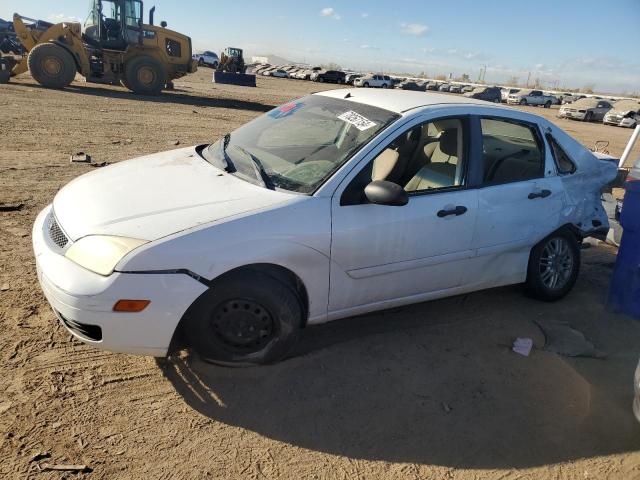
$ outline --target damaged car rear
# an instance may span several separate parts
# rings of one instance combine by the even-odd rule
[[[120,352],[164,357],[179,334],[205,359],[224,364],[265,364],[284,358],[306,325],[508,284],[523,284],[529,295],[547,301],[559,300],[573,288],[580,267],[580,242],[588,235],[606,236],[608,225],[599,190],[617,176],[616,164],[600,159],[552,123],[536,115],[462,97],[399,90],[343,89],[310,95],[274,109],[211,144],[155,154],[109,166],[78,178],[63,188],[37,218],[32,232],[40,286],[60,321],[76,338],[97,347]]]

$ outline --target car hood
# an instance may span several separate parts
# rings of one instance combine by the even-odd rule
[[[58,223],[68,236],[74,241],[88,235],[111,235],[137,238],[152,241],[168,235],[204,224],[289,202],[298,199],[298,195],[274,191],[249,183],[211,165],[198,154],[195,146],[151,155],[118,163],[79,177],[61,189],[54,199],[53,207]]]

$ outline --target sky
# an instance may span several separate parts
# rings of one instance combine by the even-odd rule
[[[170,28],[191,36],[196,50],[208,49],[219,52],[227,46],[244,47],[246,56],[273,54],[295,61],[313,64],[336,63],[344,68],[401,73],[425,73],[430,77],[468,74],[472,81],[478,79],[481,69],[486,68],[485,80],[489,83],[502,83],[515,76],[520,83],[537,79],[548,88],[579,87],[592,86],[598,91],[613,93],[640,93],[640,0],[517,0],[480,2],[476,0],[388,0],[384,1],[364,0],[220,0],[208,2],[191,0],[155,0],[145,2],[145,18],[150,7],[156,5],[156,23],[166,19]],[[16,1],[0,0],[0,18],[9,19],[17,8],[21,15],[52,21],[67,19],[86,19],[90,0],[24,0]]]

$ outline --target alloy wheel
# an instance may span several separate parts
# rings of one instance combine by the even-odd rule
[[[574,260],[572,252],[567,240],[561,237],[554,237],[549,240],[544,247],[540,257],[539,268],[540,277],[544,285],[551,290],[558,290],[564,288],[571,276],[574,266]]]

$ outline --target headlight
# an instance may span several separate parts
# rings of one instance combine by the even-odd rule
[[[148,242],[145,240],[122,237],[93,235],[85,237],[72,244],[65,254],[66,257],[84,268],[104,276],[110,275],[122,258],[135,249]]]

